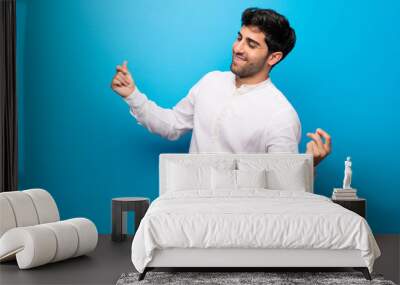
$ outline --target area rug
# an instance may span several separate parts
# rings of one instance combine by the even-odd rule
[[[169,284],[173,285],[196,284],[231,285],[236,284],[240,285],[253,284],[261,284],[274,285],[281,284],[285,285],[298,284],[326,284],[330,285],[365,284],[396,285],[394,282],[384,279],[382,275],[372,274],[372,281],[366,280],[361,272],[159,272],[151,271],[146,274],[145,279],[138,281],[139,273],[123,273],[116,283],[117,285],[150,284],[155,284],[160,285]]]

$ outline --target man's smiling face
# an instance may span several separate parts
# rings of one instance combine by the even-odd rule
[[[237,38],[233,45],[232,52],[232,62],[230,67],[232,72],[238,76],[242,78],[250,77],[261,72],[267,73],[269,68],[267,63],[268,53],[268,48],[265,41],[265,37],[264,33],[254,26],[242,26]]]

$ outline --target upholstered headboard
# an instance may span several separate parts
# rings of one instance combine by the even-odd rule
[[[281,171],[284,176],[287,171],[301,164],[305,174],[305,178],[303,181],[305,191],[313,193],[313,186],[314,182],[313,173],[313,158],[311,154],[288,154],[284,153],[264,154],[242,154],[209,153],[205,154],[160,154],[159,159],[159,195],[166,193],[167,189],[168,176],[167,173],[169,163],[189,164],[193,165],[212,166],[232,163],[234,169],[238,169],[238,166],[242,165],[250,168],[256,165],[264,165],[268,168],[277,171]]]

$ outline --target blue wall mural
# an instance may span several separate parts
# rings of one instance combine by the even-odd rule
[[[271,72],[272,80],[291,102],[299,114],[303,131],[300,149],[303,153],[308,139],[305,134],[321,126],[331,134],[333,141],[333,153],[318,166],[315,184],[315,193],[330,196],[333,188],[341,186],[345,159],[349,154],[353,159],[353,187],[358,188],[359,195],[367,199],[367,217],[374,233],[400,233],[400,181],[397,176],[400,157],[398,150],[400,113],[398,107],[400,103],[398,85],[400,58],[398,53],[400,34],[397,12],[400,8],[399,1],[312,1],[194,1],[172,0],[168,1],[36,0],[17,0],[17,87],[19,110],[19,189],[42,187],[51,192],[57,202],[63,219],[80,216],[91,218],[98,227],[100,233],[111,233],[111,198],[122,196],[145,196],[155,200],[158,194],[158,157],[159,153],[188,152],[190,133],[177,141],[169,141],[150,133],[131,117],[126,103],[109,88],[116,66],[126,59],[136,82],[142,92],[162,107],[173,107],[204,74],[213,70],[229,70],[232,44],[240,27],[241,12],[248,7],[254,6],[274,9],[288,17],[297,34],[297,43],[291,54]]]

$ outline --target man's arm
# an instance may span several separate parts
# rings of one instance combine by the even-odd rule
[[[117,72],[112,81],[111,86],[112,90],[122,97],[130,107],[130,112],[133,117],[135,117],[139,124],[147,128],[150,132],[158,134],[170,140],[176,140],[183,134],[193,128],[194,101],[195,95],[198,89],[199,82],[191,89],[188,95],[179,102],[176,106],[171,109],[163,108],[159,106],[154,102],[148,99],[144,94],[140,92],[135,83],[132,76],[127,67],[127,61],[125,61],[122,66],[118,65],[117,68]]]
[[[193,128],[194,99],[197,88],[196,84],[189,92],[189,94],[181,100],[171,109],[163,108],[159,106],[154,102],[148,99],[144,94],[139,91],[137,87],[133,93],[124,99],[130,108],[130,114],[137,120],[139,124],[147,128],[152,133],[160,134],[161,136],[170,140],[176,140],[185,133]]]
[[[276,117],[274,122],[269,128],[268,134],[269,138],[266,144],[266,152],[269,153],[293,153],[295,154],[299,153],[298,148],[301,138],[301,124],[299,119],[296,113],[292,112],[282,112]],[[314,180],[316,176],[316,168],[314,165]]]
[[[298,145],[301,139],[301,123],[296,113],[289,114],[284,112],[279,114],[276,119],[276,122],[270,126],[268,134],[270,135],[266,145],[266,152],[269,153],[279,152],[298,153]],[[314,180],[316,177],[316,167],[331,151],[331,138],[329,134],[322,129],[318,128],[315,133],[307,133],[307,136],[313,140],[308,142],[306,152],[313,155],[314,173]],[[321,136],[325,139],[325,143],[322,142]]]
[[[296,154],[299,153],[298,149],[298,145],[300,141],[301,130],[299,125],[289,125],[289,126],[275,130],[274,130],[268,143],[266,147],[266,152],[269,153],[292,153]]]
[[[280,152],[291,153],[298,153],[298,145],[301,139],[301,124],[295,111],[288,109],[278,114],[274,119],[274,121],[269,124],[266,131],[266,140],[265,149],[267,153],[276,153]]]
[[[271,153],[283,152],[288,153],[292,153],[296,154],[300,152],[298,152],[298,146],[300,142],[301,138],[301,125],[299,120],[292,120],[293,123],[287,122],[289,125],[279,128],[280,124],[285,124],[283,119],[282,122],[276,125],[274,130],[270,131],[271,137],[269,141],[266,146],[266,152]],[[315,164],[313,170],[313,174],[314,180],[316,177],[316,168]],[[313,152],[306,152],[309,153]]]

